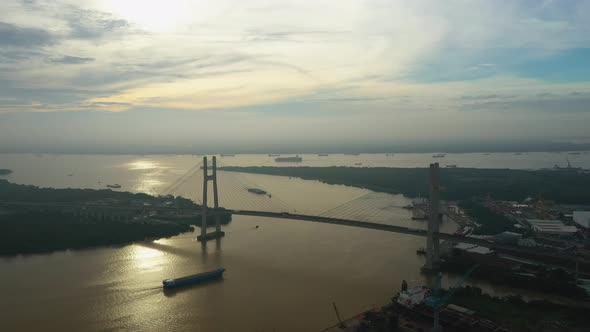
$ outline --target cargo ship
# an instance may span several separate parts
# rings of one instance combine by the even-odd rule
[[[275,158],[275,162],[302,162],[302,158],[297,155],[298,156],[292,157],[283,157]]]
[[[266,195],[267,193],[267,192],[261,189],[255,188],[250,188],[249,187],[248,192],[253,193],[259,195]]]
[[[164,288],[169,289],[182,287],[192,285],[198,284],[222,278],[225,268],[220,268],[215,270],[198,274],[172,279],[166,279],[162,281]]]

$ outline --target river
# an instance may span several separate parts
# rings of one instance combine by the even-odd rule
[[[416,255],[416,249],[425,245],[425,238],[348,227],[279,219],[234,216],[233,221],[223,228],[228,235],[219,241],[210,241],[204,248],[190,232],[168,239],[116,247],[60,252],[0,259],[0,331],[120,331],[317,331],[336,322],[331,302],[336,302],[343,316],[350,316],[375,305],[383,305],[398,289],[403,278],[412,286],[431,282],[419,273],[424,258]],[[10,168],[15,172],[4,177],[12,182],[50,187],[104,188],[106,184],[121,184],[123,190],[156,194],[184,173],[201,159],[194,156],[48,155],[9,154],[0,156],[0,168]],[[232,176],[264,188],[278,197],[291,208],[308,213],[320,213],[360,197],[369,197],[368,203],[383,213],[356,217],[420,228],[426,227],[423,222],[410,220],[409,211],[400,208],[411,201],[400,195],[372,194],[367,190],[284,177],[220,172],[220,179]],[[224,279],[213,283],[169,293],[162,290],[162,279],[195,273],[222,266],[227,269]],[[257,163],[252,155],[219,158],[224,165],[244,165]],[[244,204],[243,200],[225,194],[221,185],[221,205]],[[358,158],[365,164],[377,163],[372,159],[362,156],[342,156],[343,160]],[[484,284],[488,291],[502,293],[503,289]],[[443,231],[452,232],[456,226],[448,223],[442,226]],[[260,164],[269,156],[258,156]]]

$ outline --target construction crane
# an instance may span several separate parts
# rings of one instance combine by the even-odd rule
[[[449,288],[449,290],[441,297],[441,282],[442,274],[439,272],[436,277],[434,290],[433,295],[427,297],[424,301],[427,305],[433,307],[434,314],[433,327],[433,332],[441,332],[442,328],[440,327],[439,318],[440,309],[448,304],[448,303],[458,288],[462,286],[464,282],[468,279],[473,272],[479,265],[475,265],[464,274],[463,277],[458,280],[453,287]]]

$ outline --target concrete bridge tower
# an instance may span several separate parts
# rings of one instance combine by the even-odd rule
[[[426,259],[426,263],[422,269],[425,272],[433,272],[438,271],[440,262],[439,241],[438,232],[439,234],[440,216],[440,189],[439,166],[438,162],[430,165],[430,188],[429,213],[427,237]]]
[[[216,155],[212,157],[212,174],[208,175],[208,168],[207,159],[206,155],[203,159],[203,193],[202,210],[201,231],[201,235],[197,236],[198,241],[206,242],[208,240],[222,237],[226,234],[221,230],[220,221],[220,216],[215,213],[215,218],[216,222],[215,227],[215,232],[211,233],[207,233],[208,195],[208,182],[213,181],[213,204],[215,209],[219,208],[217,177]]]

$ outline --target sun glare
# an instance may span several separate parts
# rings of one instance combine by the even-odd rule
[[[127,20],[143,29],[154,32],[170,32],[175,30],[183,24],[188,23],[190,17],[199,14],[194,12],[190,1],[186,0],[109,0],[107,5],[110,12]]]
[[[159,163],[153,161],[147,160],[138,160],[131,162],[124,165],[130,170],[148,170],[155,169],[160,167]]]

